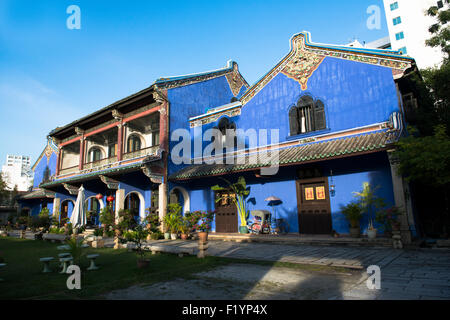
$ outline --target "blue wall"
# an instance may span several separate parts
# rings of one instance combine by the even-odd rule
[[[49,167],[50,171],[50,176],[55,174],[56,172],[57,160],[57,155],[53,152],[51,156],[48,160],[45,154],[40,161],[36,166],[34,172],[34,179],[33,188],[38,188],[40,184],[43,180],[45,171],[47,166]]]
[[[386,153],[378,153],[369,155],[322,162],[318,165],[331,184],[331,178],[336,186],[336,195],[330,198],[332,221],[332,228],[339,233],[348,234],[349,230],[348,222],[340,211],[340,206],[345,205],[355,199],[353,192],[357,192],[362,190],[364,182],[368,182],[374,187],[378,187],[376,195],[383,198],[388,205],[394,205],[392,181],[388,159]],[[266,198],[270,196],[276,196],[282,200],[282,204],[275,207],[277,218],[287,219],[290,228],[289,232],[295,233],[299,232],[297,202],[296,181],[297,170],[303,166],[290,166],[282,167],[277,175],[269,178],[255,178],[254,173],[245,173],[229,175],[227,179],[233,182],[241,175],[245,177],[250,190],[250,194],[247,199],[247,210],[268,210],[272,212],[272,208],[267,205]],[[191,211],[202,210],[214,210],[215,206],[214,199],[214,193],[209,189],[216,184],[225,185],[219,178],[209,177],[211,178],[195,179],[191,180],[187,183],[170,184],[171,189],[176,185],[181,186],[188,190],[191,203]],[[361,222],[361,229],[363,233],[367,230],[368,219],[366,215]],[[333,170],[333,177],[330,176],[330,170]],[[213,224],[213,232],[216,224]]]
[[[395,84],[393,79],[392,72],[390,68],[327,57],[309,79],[307,90],[303,92],[299,83],[280,73],[273,79],[251,100],[242,109],[242,115],[234,118],[238,127],[245,130],[249,128],[257,129],[280,129],[280,141],[289,140],[289,110],[291,106],[295,105],[300,97],[305,94],[311,94],[314,98],[323,100],[326,110],[327,132],[334,132],[372,124],[387,121],[391,113],[399,110]]]

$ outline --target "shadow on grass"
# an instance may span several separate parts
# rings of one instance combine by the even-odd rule
[[[83,256],[81,260],[81,290],[67,290],[66,283],[69,274],[60,274],[61,269],[56,258],[61,251],[56,248],[59,244],[38,241],[7,238],[0,240],[0,249],[7,265],[0,272],[4,281],[0,283],[0,299],[92,299],[103,293],[116,289],[124,288],[137,284],[150,284],[156,282],[170,280],[179,277],[186,277],[193,273],[207,270],[230,262],[225,259],[210,257],[202,260],[192,256],[180,258],[175,255],[164,254],[148,255],[150,259],[150,264],[148,268],[142,269],[137,269],[136,254],[123,249],[115,250],[111,248],[94,249],[90,248],[84,249]],[[84,256],[91,253],[97,253],[101,255],[95,260],[100,269],[93,271],[86,271],[90,261]],[[43,257],[52,257],[56,259],[50,263],[53,273],[42,274],[43,264],[38,260]]]

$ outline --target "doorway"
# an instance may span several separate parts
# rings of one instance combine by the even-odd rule
[[[235,204],[232,198],[235,197],[235,193],[225,192],[217,193],[215,198],[222,196],[221,200],[215,203],[215,210],[216,212],[215,219],[216,233],[234,233],[238,232],[238,222],[237,209]]]
[[[328,184],[328,180],[325,176],[319,178],[298,180],[296,184],[297,188],[298,217],[299,225],[299,233],[304,234],[331,234],[332,230],[331,211]]]

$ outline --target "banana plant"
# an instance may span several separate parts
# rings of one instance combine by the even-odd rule
[[[219,178],[224,181],[228,184],[228,187],[222,187],[218,185],[213,186],[210,190],[217,191],[230,191],[234,193],[235,197],[230,197],[236,206],[241,222],[241,227],[247,227],[247,222],[248,214],[246,208],[246,204],[245,199],[250,193],[250,187],[247,187],[245,179],[243,176],[239,177],[237,182],[233,184],[224,178]],[[219,195],[216,199],[216,203],[222,200],[225,195]]]
[[[368,213],[369,219],[369,229],[374,229],[373,223],[374,217],[373,211],[381,209],[385,206],[384,200],[382,198],[375,196],[375,192],[379,187],[374,188],[367,182],[363,182],[363,190],[360,192],[353,192],[354,196],[358,198],[360,202],[364,212]]]

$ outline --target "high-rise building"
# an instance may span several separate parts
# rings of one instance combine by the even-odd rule
[[[28,191],[32,185],[33,179],[33,174],[31,168],[31,162],[30,157],[26,156],[7,155],[6,160],[6,164],[2,166],[2,171],[3,177],[7,185],[7,190],[13,190],[16,185],[18,190],[19,191]]]
[[[437,22],[436,18],[426,15],[427,10],[434,5],[441,9],[444,5],[444,1],[430,0],[383,0],[388,27],[391,45],[393,50],[401,50],[404,54],[414,58],[419,68],[426,68],[441,64],[443,59],[443,54],[440,48],[433,48],[426,45],[425,41],[433,36],[428,32],[428,28]]]

